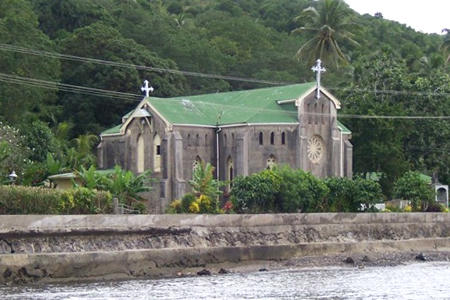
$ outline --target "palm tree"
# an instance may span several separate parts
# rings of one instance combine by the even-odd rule
[[[306,33],[310,38],[298,51],[296,55],[297,60],[306,57],[309,63],[314,63],[314,61],[320,58],[324,61],[331,59],[338,68],[339,61],[346,63],[349,61],[339,46],[338,41],[346,41],[356,45],[360,45],[353,38],[354,34],[351,32],[362,29],[359,25],[352,21],[352,17],[355,13],[348,5],[341,0],[320,0],[318,9],[311,7],[304,9],[300,15],[293,20],[298,21],[303,21],[305,26],[293,30],[293,33]]]
[[[447,52],[449,52],[448,56],[446,60],[446,65],[450,60],[450,36],[449,38],[450,33],[450,29],[445,28],[445,29],[442,30],[442,32],[446,32],[448,37],[441,45],[441,49],[443,52],[445,56]]]

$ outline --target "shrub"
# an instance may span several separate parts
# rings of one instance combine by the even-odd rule
[[[276,197],[279,191],[282,179],[275,173],[271,170],[266,170],[259,173],[255,173],[249,176],[238,176],[233,181],[233,187],[231,191],[231,202],[236,213],[263,213],[270,212],[275,210],[275,203]]]
[[[112,197],[109,192],[101,191],[94,190],[82,187],[78,187],[70,190],[65,191],[62,197],[65,210],[66,213],[77,214],[93,214],[109,212],[111,211],[112,203]]]
[[[277,197],[276,205],[279,211],[291,213],[300,212],[317,212],[322,211],[322,204],[329,191],[326,185],[320,180],[315,177],[310,173],[298,169],[294,170],[287,166],[281,168],[275,169],[275,174],[281,178],[281,183]]]
[[[418,172],[410,172],[412,171],[406,173],[394,183],[394,194],[395,198],[406,200],[411,200],[412,211],[427,211],[428,206],[434,202],[435,192],[430,184],[423,180]]]
[[[441,204],[437,202],[430,202],[426,209],[426,212],[445,212],[446,208]]]
[[[107,213],[112,212],[112,198],[109,192],[90,190],[83,188],[64,191],[39,187],[7,186],[0,186],[0,214],[84,214]]]
[[[357,212],[363,210],[369,210],[382,199],[381,186],[375,181],[358,178],[352,180],[347,178],[338,178],[334,177],[323,180],[329,190],[327,200],[324,204],[324,210],[334,212]]]
[[[189,207],[189,211],[190,213],[194,213],[195,214],[200,212],[200,208],[198,202],[194,201]]]
[[[195,195],[191,193],[189,193],[184,195],[181,201],[181,212],[186,213],[188,213],[191,205],[196,199]]]
[[[178,199],[171,202],[170,205],[169,209],[167,209],[166,213],[173,213],[178,214],[182,213],[182,211],[181,200],[178,200]]]

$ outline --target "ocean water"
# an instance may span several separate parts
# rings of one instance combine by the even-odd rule
[[[153,299],[168,300],[191,299],[219,299],[223,300],[254,299],[274,300],[279,299],[347,299],[351,300],[408,299],[412,300],[425,299],[429,300],[438,299],[450,299],[450,262],[425,262],[391,267],[339,268],[288,270],[248,273],[236,273],[203,277],[187,277],[164,279],[119,281],[78,284],[34,286],[0,286],[0,299],[17,300],[70,300],[131,299],[136,300]]]

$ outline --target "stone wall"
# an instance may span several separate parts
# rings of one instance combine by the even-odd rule
[[[232,263],[242,263],[261,260],[275,260],[307,255],[319,255],[346,252],[421,250],[450,249],[450,214],[435,213],[405,214],[387,213],[383,214],[289,214],[267,215],[167,215],[111,216],[107,215],[71,216],[0,216],[0,282],[84,280],[104,278],[126,278],[138,276],[156,276],[185,268],[204,267],[211,264]]]

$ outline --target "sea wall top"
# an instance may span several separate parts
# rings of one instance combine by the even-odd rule
[[[0,234],[11,233],[29,232],[40,233],[80,231],[138,231],[150,228],[172,228],[195,227],[247,227],[270,226],[299,225],[356,224],[421,223],[431,223],[450,222],[450,214],[440,213],[325,213],[321,214],[272,214],[250,215],[65,215],[61,216],[47,215],[23,215],[19,216],[9,215],[0,215]]]

